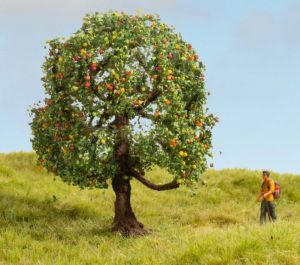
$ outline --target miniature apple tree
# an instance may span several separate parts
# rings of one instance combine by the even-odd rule
[[[206,109],[206,93],[204,81],[204,66],[191,45],[187,43],[173,29],[162,23],[157,15],[131,15],[109,12],[104,14],[91,14],[84,16],[82,28],[66,39],[54,39],[47,42],[49,53],[46,57],[43,66],[44,75],[42,79],[47,96],[43,103],[34,104],[31,110],[32,145],[38,157],[38,163],[68,183],[82,187],[107,188],[110,182],[116,195],[113,230],[126,234],[145,234],[143,226],[136,218],[130,204],[131,180],[136,179],[149,188],[158,191],[176,189],[182,184],[197,180],[207,167],[206,157],[211,154],[211,131],[218,119]],[[145,172],[155,165],[166,169],[174,176],[171,182],[160,185],[154,184],[145,178]]]

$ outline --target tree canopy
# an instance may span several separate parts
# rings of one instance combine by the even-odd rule
[[[181,35],[175,32],[174,28],[162,23],[157,15],[130,15],[123,13],[110,12],[89,14],[84,17],[82,27],[68,38],[56,38],[47,42],[48,54],[43,65],[44,75],[42,79],[47,96],[44,101],[33,106],[31,110],[32,145],[38,156],[39,164],[60,177],[65,181],[83,187],[107,188],[108,184],[107,180],[114,177],[121,170],[117,152],[121,152],[122,142],[126,141],[128,146],[127,165],[131,170],[124,173],[126,178],[135,177],[149,187],[153,185],[142,177],[145,171],[155,165],[167,169],[174,177],[174,182],[178,184],[197,179],[207,166],[207,156],[211,156],[211,146],[212,129],[218,119],[205,108],[207,95],[204,79],[204,65],[191,45],[183,40]]]

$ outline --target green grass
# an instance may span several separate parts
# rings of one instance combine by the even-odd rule
[[[287,174],[281,175],[272,172],[272,177],[281,183],[283,190],[282,197],[277,203],[278,223],[258,226],[259,206],[255,201],[261,182],[260,172],[240,169],[231,169],[218,171],[212,170],[205,173],[203,177],[207,182],[208,186],[196,185],[191,189],[184,187],[171,191],[159,192],[150,190],[136,181],[132,181],[132,206],[138,218],[146,227],[153,230],[152,234],[144,237],[128,238],[110,233],[110,225],[112,221],[114,196],[111,187],[107,190],[82,190],[64,183],[36,167],[34,153],[12,153],[8,154],[0,154],[0,264],[39,264],[43,265],[52,264],[185,264],[296,264],[300,264],[300,176]],[[149,178],[162,182],[171,177],[165,172],[157,168],[147,173]]]

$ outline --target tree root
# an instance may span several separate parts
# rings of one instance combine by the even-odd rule
[[[144,236],[150,234],[150,231],[144,229],[144,225],[136,220],[132,219],[128,219],[130,220],[123,220],[116,222],[114,222],[112,226],[112,230],[113,232],[121,234],[123,236],[129,237],[130,236]]]

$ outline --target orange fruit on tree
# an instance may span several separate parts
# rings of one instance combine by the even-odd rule
[[[167,99],[166,98],[165,103],[168,107],[171,103],[171,101]]]
[[[197,120],[196,122],[196,126],[202,127],[203,125],[203,123],[201,121]]]
[[[173,138],[172,140],[171,138],[170,144],[173,148],[174,147],[177,145],[177,142],[175,138]]]
[[[64,73],[57,73],[56,76],[57,79],[62,79],[64,75],[62,74]]]
[[[156,117],[160,116],[160,112],[159,111],[155,111],[154,113],[154,117]]]

